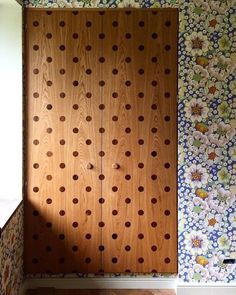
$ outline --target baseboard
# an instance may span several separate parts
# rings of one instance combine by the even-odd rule
[[[176,289],[176,278],[30,278],[25,280],[24,285],[22,289],[23,292],[28,289],[45,288],[52,287],[58,289]],[[22,295],[25,293],[21,293]]]
[[[236,293],[236,285],[234,284],[230,284],[215,283],[211,284],[207,284],[201,285],[203,284],[193,285],[189,284],[177,285],[177,295],[226,295],[224,294],[231,295],[235,295]]]

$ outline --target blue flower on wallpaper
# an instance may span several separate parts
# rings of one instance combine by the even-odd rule
[[[141,1],[133,0],[25,0],[25,5],[33,7],[66,7],[70,8],[91,7],[109,8],[118,7],[156,7],[172,7],[179,8],[179,77],[178,134],[179,138],[178,161],[179,239],[179,278],[186,282],[197,282],[201,283],[219,281],[229,282],[236,279],[235,265],[224,265],[222,261],[236,251],[236,135],[236,4],[236,0],[145,0]]]

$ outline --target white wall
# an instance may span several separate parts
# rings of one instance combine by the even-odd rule
[[[6,199],[10,200],[22,198],[22,7],[14,0],[0,0],[0,200]]]

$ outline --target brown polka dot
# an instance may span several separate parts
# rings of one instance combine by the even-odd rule
[[[152,133],[157,133],[157,128],[153,127],[151,130]]]
[[[73,84],[73,86],[77,87],[79,84],[80,83],[76,80],[74,80],[72,84]]]
[[[104,251],[105,249],[106,248],[102,245],[101,245],[98,247],[99,251]]]
[[[151,249],[153,252],[157,251],[157,246],[153,245],[152,247],[151,245]]]
[[[38,191],[39,193],[39,187],[33,187],[33,192],[37,193]]]
[[[131,62],[131,58],[130,57],[126,57],[125,60],[126,63],[130,63]]]
[[[112,189],[113,192],[117,192],[118,191],[118,187],[117,186],[113,186]]]
[[[100,63],[104,63],[105,62],[105,58],[104,57],[100,57],[99,60]]]
[[[89,186],[87,186],[86,189],[87,192],[91,192],[92,190],[93,189]]]
[[[138,234],[138,239],[144,239],[144,235],[141,233]]]
[[[65,215],[65,211],[64,210],[60,210],[59,213],[60,216],[64,216]]]
[[[128,245],[125,246],[125,251],[130,251],[131,249],[132,248]]]
[[[33,68],[33,74],[38,74],[39,73],[39,69],[35,68],[34,70]]]
[[[66,163],[60,163],[59,166],[61,169],[64,169],[66,165],[64,164]]]
[[[53,155],[54,154],[50,151],[49,151],[45,154],[49,157],[52,157]]]
[[[169,257],[166,257],[164,260],[165,263],[168,264],[169,264],[171,260],[170,259]]]
[[[72,227],[77,228],[78,226],[78,222],[73,222],[72,225]]]
[[[46,178],[48,181],[51,181],[53,177],[51,176],[53,175],[47,175]]]
[[[86,257],[85,260],[86,265],[87,264],[91,263],[91,258],[90,257]]]
[[[165,145],[169,145],[170,143],[170,141],[171,140],[167,139],[164,141]]]
[[[144,264],[144,258],[140,257],[139,259],[138,257],[138,262],[142,264],[143,262]]]
[[[78,39],[79,35],[77,33],[73,33],[72,37],[74,38],[72,39]]]
[[[86,210],[85,214],[88,216],[90,216],[92,214],[91,210]]]
[[[39,168],[39,164],[38,163],[34,163],[33,166],[34,169],[38,169]]]
[[[73,59],[72,59],[74,63],[78,63],[79,61],[78,57],[73,57]]]
[[[170,215],[170,211],[169,210],[165,210],[164,213],[167,217],[168,216]]]
[[[78,202],[78,198],[73,198],[72,202],[75,204],[79,203]]]
[[[105,225],[106,224],[102,221],[101,220],[98,224],[99,227],[104,227]]]
[[[46,132],[49,134],[51,134],[53,130],[52,131],[52,127],[51,129],[50,127],[46,129]]]
[[[59,119],[62,123],[63,122],[66,120],[65,116],[60,116]]]
[[[157,221],[156,223],[155,221],[151,223],[151,227],[155,228],[156,226],[157,228]]]
[[[113,92],[112,95],[113,98],[117,98],[118,97],[118,93],[117,92]]]
[[[78,180],[79,178],[80,177],[76,174],[75,173],[72,177],[73,180]]]
[[[166,234],[165,233],[164,238],[168,240],[169,238],[170,240],[170,234]]]
[[[165,186],[164,190],[165,192],[169,192],[170,191],[170,187],[169,186]]]
[[[126,198],[125,201],[126,204],[130,204],[131,203],[131,199],[130,198]]]
[[[151,200],[152,204],[156,204],[157,203],[157,199],[156,198],[152,198]]]
[[[65,187],[63,186],[62,185],[59,189],[60,192],[65,192]]]
[[[125,221],[125,227],[130,227],[131,226],[131,222],[127,221],[126,223]]]
[[[60,45],[59,48],[62,52],[63,51],[65,50],[65,45]]]
[[[78,151],[73,151],[72,155],[75,157],[77,157],[79,155]]]
[[[52,204],[52,199],[51,198],[47,198],[46,201],[47,204]]]
[[[33,49],[34,51],[38,51],[39,50],[39,46],[37,45],[33,45]]]
[[[78,110],[79,109],[79,105],[78,104],[74,104],[73,107],[74,110]]]
[[[33,144],[35,145],[39,145],[39,140],[35,139],[34,141],[33,139]]]
[[[171,47],[170,45],[165,45],[165,50],[168,51],[172,48]]]
[[[33,211],[33,216],[39,216],[39,212],[36,210]]]
[[[79,131],[80,130],[76,127],[74,128],[73,128],[72,132],[73,130],[73,133],[77,134]]]

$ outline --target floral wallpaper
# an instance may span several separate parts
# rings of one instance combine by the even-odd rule
[[[20,288],[23,281],[23,208],[22,203],[17,209],[11,218],[5,226],[2,231],[0,241],[0,295],[19,295]]]
[[[141,1],[131,0],[24,0],[25,6],[30,7],[66,8],[97,7],[103,8],[126,7],[145,8],[170,7],[179,8],[179,101],[178,109],[179,152],[178,179],[179,221],[179,280],[186,282],[213,282],[217,281],[230,282],[236,279],[236,272],[235,265],[223,265],[223,259],[234,254],[236,259],[236,124],[236,0],[145,0]]]

